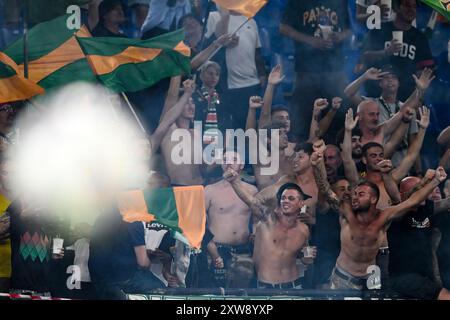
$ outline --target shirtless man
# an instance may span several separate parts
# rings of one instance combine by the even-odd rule
[[[195,144],[191,142],[194,141],[194,133],[192,129],[190,129],[190,125],[194,118],[195,112],[195,105],[191,97],[195,89],[195,84],[193,81],[189,81],[184,87],[185,92],[181,99],[185,102],[183,111],[175,121],[175,123],[172,123],[162,139],[161,148],[167,172],[171,180],[172,185],[199,185],[203,184],[203,178],[200,171],[200,165],[194,164],[194,152],[193,148]],[[172,152],[175,146],[179,146],[181,141],[171,141],[172,135],[176,129],[187,129],[192,137],[190,145],[192,146],[190,164],[175,164],[172,160]],[[168,97],[162,113],[162,120],[167,113],[171,112],[172,106],[171,99],[178,96],[178,86],[176,81],[172,81],[169,90]],[[202,150],[200,150],[200,154],[202,154]]]
[[[393,219],[399,218],[426,199],[433,189],[446,179],[446,174],[443,168],[439,167],[436,171],[434,178],[421,189],[414,193],[409,198],[397,205],[380,210],[375,207],[380,197],[378,187],[373,183],[366,181],[360,182],[351,195],[347,194],[342,203],[332,191],[328,190],[328,201],[340,209],[341,239],[341,251],[330,279],[330,289],[365,289],[368,266],[375,265],[375,260],[382,242],[386,237],[386,231]]]
[[[303,247],[307,245],[310,233],[307,225],[300,221],[299,216],[305,200],[310,196],[304,194],[301,188],[297,185],[293,183],[288,183],[283,185],[278,189],[277,198],[279,210],[271,211],[265,206],[257,213],[259,222],[256,225],[253,260],[255,264],[257,275],[257,288],[301,289],[300,271],[296,262],[297,258]],[[237,180],[237,175],[229,175],[225,178],[232,182]],[[305,257],[302,261],[306,264],[312,262],[311,260],[307,261]]]
[[[286,183],[294,183],[300,186],[311,198],[304,200],[308,208],[307,213],[302,219],[308,224],[314,224],[315,209],[317,202],[318,191],[310,161],[310,156],[313,151],[313,147],[311,143],[296,144],[294,155],[290,158],[293,173],[295,174],[282,176],[276,183],[265,188],[253,197],[249,197],[245,192],[242,192],[242,184],[239,179],[233,181],[232,186],[238,195],[247,205],[251,207],[253,213],[257,215],[260,213],[263,208],[267,207],[269,212],[275,211],[278,205],[276,195],[279,188]]]
[[[251,216],[250,208],[237,196],[230,183],[227,180],[223,179],[216,183],[206,186],[205,191],[205,199],[207,214],[207,227],[215,237],[212,240],[208,245],[208,250],[212,259],[212,263],[216,269],[226,269],[226,283],[215,283],[223,288],[224,286],[233,288],[238,287],[244,288],[248,287],[253,275],[253,262],[250,255],[249,240],[249,224]],[[239,164],[239,153],[232,151],[227,151],[224,155],[225,162],[222,166],[224,173],[231,171],[240,174],[243,168],[243,164]],[[248,193],[253,196],[258,192],[255,186],[242,182]]]
[[[379,163],[384,160],[384,146],[375,142],[370,142],[362,146],[363,154],[362,161],[366,166],[366,174],[365,178],[369,181],[375,183],[380,190],[380,200],[377,205],[377,208],[382,210],[392,204],[392,192],[388,192],[385,187],[386,184],[383,178],[382,170]],[[392,170],[391,176],[396,185],[403,179],[414,164],[420,152],[427,128],[429,124],[429,110],[425,107],[419,109],[421,120],[417,120],[419,127],[419,131],[416,138],[409,146],[407,153],[398,167]],[[349,132],[355,127],[359,117],[353,120],[352,112],[349,111],[346,117],[346,126],[347,141]],[[356,171],[356,166],[345,172],[350,181],[354,182],[354,177],[358,175]],[[348,155],[348,150],[343,149],[342,157],[343,155],[344,165],[349,159],[344,156]],[[392,168],[391,162],[385,162],[380,165],[387,165]],[[344,147],[346,141],[344,137]]]

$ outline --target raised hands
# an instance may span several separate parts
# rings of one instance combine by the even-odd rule
[[[435,176],[434,178],[438,180],[440,183],[445,181],[447,177],[446,171],[445,171],[443,167],[439,166],[436,170],[435,172]]]
[[[376,165],[381,173],[385,173],[386,174],[392,171],[393,170],[393,166],[391,160],[388,160],[386,159],[381,161]]]
[[[319,153],[323,154],[326,148],[326,147],[325,143],[323,139],[319,139],[313,143],[313,149],[315,152],[319,152]]]
[[[263,101],[261,97],[259,96],[251,96],[249,100],[249,105],[250,109],[257,109],[262,107],[263,103]]]
[[[350,108],[347,112],[345,119],[345,130],[350,131],[352,131],[356,126],[358,122],[359,118],[359,116],[356,116],[356,118],[353,118],[353,110]]]
[[[316,152],[313,152],[310,158],[310,162],[312,166],[318,166],[323,160],[323,153],[315,151]]]
[[[238,180],[239,178],[239,174],[234,170],[230,168],[229,168],[224,172],[223,177],[226,181],[230,182],[230,183]]]
[[[272,85],[277,85],[282,82],[285,77],[282,72],[282,68],[280,64],[277,64],[272,70],[269,75],[268,79],[268,83]]]
[[[194,80],[188,79],[183,82],[184,93],[185,92],[187,94],[192,95],[195,90],[196,86]]]
[[[364,74],[364,79],[367,80],[381,80],[383,76],[389,73],[390,72],[382,72],[381,69],[373,68],[369,68]]]
[[[313,110],[314,115],[318,115],[324,110],[328,107],[329,103],[328,103],[327,99],[319,98],[314,101],[314,105]]]
[[[332,107],[334,110],[338,110],[341,106],[343,99],[339,97],[334,97],[332,100]]]
[[[429,86],[435,77],[432,70],[428,68],[425,68],[422,72],[419,78],[417,78],[417,76],[413,74],[412,77],[413,77],[416,84],[416,88],[421,91],[423,91],[427,90]]]
[[[423,129],[427,129],[429,125],[430,121],[430,109],[424,106],[420,108],[419,107],[420,120],[416,120],[416,123],[417,121],[419,127]]]

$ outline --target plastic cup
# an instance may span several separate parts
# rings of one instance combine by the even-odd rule
[[[320,28],[322,33],[323,39],[327,40],[330,39],[333,32],[332,30],[332,26],[327,26],[319,25]]]
[[[397,42],[402,43],[403,43],[403,31],[393,31],[392,33],[393,39],[397,40]]]
[[[304,257],[307,258],[311,258],[313,257],[313,253],[315,248],[314,246],[306,246],[304,249]]]
[[[60,238],[53,238],[53,254],[60,254],[62,250],[64,241],[64,239]]]

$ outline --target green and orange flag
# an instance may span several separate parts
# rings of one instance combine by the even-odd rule
[[[172,232],[181,234],[187,241],[190,246],[196,248],[200,248],[206,226],[206,213],[203,186],[187,186],[185,187],[177,187],[149,190],[131,190],[120,193],[118,199],[118,206],[124,221],[131,223],[137,221],[150,222],[154,221],[162,224],[170,228]]]
[[[134,39],[115,37],[104,37],[88,38],[76,37],[91,67],[98,79],[107,87],[115,92],[131,91],[132,92],[141,90],[151,86],[162,79],[182,74],[190,74],[191,70],[190,63],[190,49],[183,42],[185,32],[182,29],[153,38],[145,40]]]
[[[24,77],[22,72],[17,65],[12,59],[2,52],[0,52],[0,103],[12,102],[29,99],[44,92],[43,88]]]
[[[254,17],[259,10],[268,3],[268,0],[213,0],[216,4],[224,8],[238,12],[243,15],[249,18]]]
[[[52,20],[38,24],[29,30],[27,43],[28,51],[28,76],[30,80],[44,88],[49,89],[65,85],[72,82],[79,81],[97,82],[96,78],[88,64],[87,60],[76,39],[75,35],[79,37],[90,37],[89,31],[84,26],[79,30],[69,30],[67,24],[68,14]],[[24,69],[23,38],[21,38],[7,48],[4,52],[15,61],[22,73]]]
[[[426,4],[438,12],[448,20],[450,21],[450,0],[419,0],[422,2]]]

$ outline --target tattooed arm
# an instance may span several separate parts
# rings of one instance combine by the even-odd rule
[[[313,170],[314,175],[320,194],[322,194],[333,210],[339,211],[340,201],[335,193],[332,191],[327,178],[326,172],[323,160],[323,155],[315,151],[311,156],[311,163]]]

